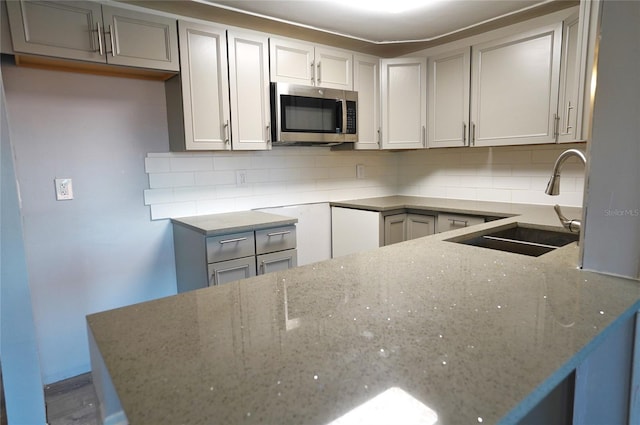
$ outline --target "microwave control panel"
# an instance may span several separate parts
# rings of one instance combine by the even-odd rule
[[[346,101],[347,108],[346,115],[347,123],[346,121],[345,132],[347,134],[356,134],[357,123],[356,122],[356,101]]]

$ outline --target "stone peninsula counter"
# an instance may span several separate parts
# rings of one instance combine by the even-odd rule
[[[551,207],[457,201],[407,197],[393,197],[333,204],[375,208],[420,208],[511,217],[468,228],[417,239],[314,264],[87,316],[94,378],[100,396],[102,417],[107,423],[158,424],[348,424],[383,394],[404,394],[399,412],[387,400],[372,415],[400,415],[415,410],[423,419],[437,414],[438,424],[517,423],[553,389],[564,380],[640,309],[640,282],[577,270],[578,246],[574,243],[536,258],[447,242],[450,237],[516,222],[558,229],[559,225]],[[580,209],[565,208],[567,215],[579,217]]]

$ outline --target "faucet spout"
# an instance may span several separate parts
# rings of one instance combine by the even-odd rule
[[[555,196],[559,195],[560,191],[560,172],[561,168],[568,158],[575,156],[579,158],[582,162],[582,163],[586,165],[586,157],[582,151],[575,149],[568,149],[560,154],[555,163],[552,173],[552,175],[548,183],[545,193],[548,195]]]
[[[586,164],[586,157],[582,151],[575,149],[568,149],[560,154],[555,163],[550,180],[545,191],[546,195],[557,196],[560,192],[560,170],[567,159],[574,156],[579,158],[585,166]],[[569,219],[562,214],[560,206],[556,204],[554,209],[558,217],[564,228],[574,233],[580,233],[581,229],[581,221],[576,219]]]

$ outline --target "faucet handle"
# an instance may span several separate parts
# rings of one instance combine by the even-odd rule
[[[564,228],[568,230],[573,233],[580,233],[581,229],[581,221],[576,219],[569,219],[562,214],[559,204],[554,205],[554,209],[558,217]]]

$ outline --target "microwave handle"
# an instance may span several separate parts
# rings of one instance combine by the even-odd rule
[[[347,121],[347,100],[345,99],[340,99],[340,102],[342,106],[342,122],[340,127],[341,129],[341,133],[346,135],[347,131],[347,127],[346,129]]]

